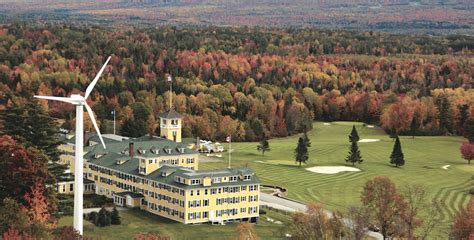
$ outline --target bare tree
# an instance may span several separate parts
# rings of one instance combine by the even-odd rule
[[[299,240],[327,240],[341,238],[344,236],[344,227],[342,221],[342,216],[339,214],[333,214],[332,217],[328,213],[324,211],[320,205],[316,204],[308,204],[306,213],[297,213],[293,215],[293,219],[292,223],[290,227],[291,231],[292,239]]]
[[[351,206],[353,207],[349,207],[347,215],[348,220],[347,224],[349,229],[350,235],[350,239],[359,240],[365,239],[364,238],[364,237],[367,231],[366,229],[369,224],[369,220],[370,216],[368,209],[366,207],[358,206]]]
[[[241,222],[237,227],[238,240],[259,240],[260,238],[258,236],[253,224],[246,222]]]
[[[427,202],[427,193],[423,185],[408,185],[404,190],[404,195],[406,199],[407,207],[403,219],[405,226],[408,240],[415,239],[426,239],[429,234],[438,222],[439,214],[439,204],[433,199],[429,205]],[[423,214],[423,210],[428,210],[425,215]],[[422,228],[418,232],[418,236],[416,233],[418,228]]]

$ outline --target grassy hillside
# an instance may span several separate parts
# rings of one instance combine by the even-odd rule
[[[432,234],[432,238],[446,239],[453,216],[463,205],[467,204],[469,198],[468,189],[474,186],[474,165],[469,165],[460,156],[459,149],[462,138],[456,137],[402,137],[401,142],[405,156],[406,165],[399,168],[392,167],[389,163],[389,158],[393,145],[393,140],[378,128],[369,128],[355,122],[361,139],[380,139],[380,142],[364,143],[359,143],[360,148],[364,162],[358,167],[363,171],[342,173],[331,175],[313,173],[304,169],[308,166],[333,166],[346,164],[344,160],[349,149],[348,135],[353,124],[348,122],[333,122],[330,126],[315,122],[313,130],[309,133],[312,143],[310,150],[310,159],[308,164],[299,168],[294,161],[293,152],[296,146],[298,136],[270,140],[271,151],[262,156],[256,149],[257,143],[233,143],[232,166],[247,166],[254,169],[264,184],[273,184],[289,188],[289,197],[295,199],[306,202],[316,202],[323,203],[327,208],[335,210],[344,210],[351,205],[358,204],[361,190],[365,182],[375,176],[388,176],[401,188],[412,183],[423,184],[429,192],[430,196],[440,200],[443,206],[441,223]],[[227,167],[226,153],[221,162],[200,164],[201,170]],[[452,165],[448,170],[441,169],[445,165]]]

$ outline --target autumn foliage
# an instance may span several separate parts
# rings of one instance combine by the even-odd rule
[[[474,198],[471,198],[471,199],[469,203],[466,208],[462,209],[461,210],[457,215],[451,230],[451,236],[453,239],[468,240],[474,239]]]
[[[461,146],[460,150],[461,150],[462,157],[466,160],[467,160],[470,165],[470,163],[471,160],[474,160],[474,144],[468,142],[464,142]]]

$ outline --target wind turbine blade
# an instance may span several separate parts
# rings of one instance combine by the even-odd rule
[[[95,118],[91,108],[90,107],[85,101],[84,104],[84,105],[89,115],[92,122],[97,133],[104,148],[105,150],[106,148],[106,147],[100,132],[97,124],[95,120]]]
[[[69,103],[74,104],[74,102],[71,98],[63,97],[46,96],[41,96],[35,95],[34,97],[36,98],[50,100],[56,101],[60,101]]]
[[[85,93],[85,97],[83,98],[87,99],[96,84],[102,73],[105,69],[106,66],[111,58],[111,56],[110,55],[106,61],[103,66],[97,74],[93,80],[87,88]]]

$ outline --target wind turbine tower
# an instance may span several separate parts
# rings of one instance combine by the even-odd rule
[[[83,180],[83,123],[83,107],[85,107],[88,113],[104,149],[106,148],[91,108],[86,101],[111,58],[110,55],[105,63],[87,88],[84,97],[77,94],[73,94],[69,97],[39,96],[33,96],[36,98],[57,101],[67,102],[76,106],[76,123],[75,130],[76,128],[75,139],[75,160],[74,181],[74,215],[73,228],[83,236],[83,187],[84,189]]]

